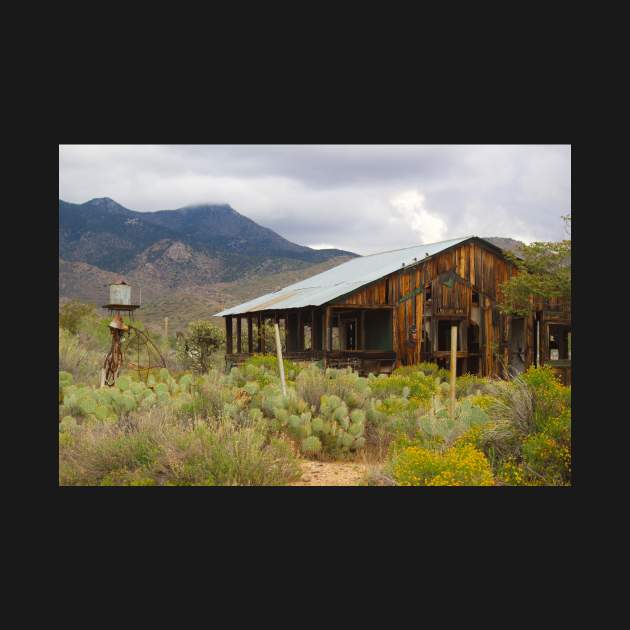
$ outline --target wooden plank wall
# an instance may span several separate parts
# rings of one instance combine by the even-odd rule
[[[434,281],[440,274],[453,270],[470,284],[456,283],[452,291],[438,284],[439,294],[433,294],[433,304],[465,308],[465,314],[469,317],[472,289],[479,291],[482,310],[482,324],[480,332],[481,353],[480,364],[483,375],[495,374],[498,368],[497,355],[505,359],[506,351],[504,335],[509,334],[509,319],[505,316],[492,315],[496,305],[498,285],[508,279],[514,268],[512,264],[493,252],[473,241],[432,257],[426,261],[395,272],[339,300],[342,304],[371,305],[388,304],[395,305],[393,323],[393,347],[398,356],[397,365],[418,361],[422,333],[424,297],[423,292],[398,304],[399,299],[410,294],[416,288],[423,288]],[[416,324],[418,331],[417,348],[407,346],[408,331],[413,321],[413,308],[416,312]],[[528,340],[527,357],[534,356],[531,345],[533,322],[527,321]],[[389,286],[389,295],[385,294]]]

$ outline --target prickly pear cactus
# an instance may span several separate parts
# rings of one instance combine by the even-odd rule
[[[77,423],[74,417],[70,416],[65,416],[59,424],[59,431],[62,433],[70,433],[76,431],[78,427]]]
[[[365,412],[359,409],[354,409],[350,414],[350,418],[351,422],[356,423],[364,423],[366,419],[366,415]]]
[[[97,405],[96,400],[92,396],[86,395],[79,400],[78,405],[81,410],[85,415],[93,413],[96,409]]]
[[[302,440],[301,447],[302,452],[306,454],[315,454],[321,452],[322,448],[322,444],[319,438],[313,435],[307,437]]]
[[[181,375],[179,382],[179,388],[181,391],[190,392],[193,380],[191,376],[187,374],[186,374],[182,376]]]
[[[355,437],[350,434],[346,433],[342,436],[342,446],[349,449],[353,444],[354,442],[354,438]]]
[[[105,405],[98,405],[95,409],[94,414],[99,420],[104,421],[107,417],[111,415],[112,411],[111,408]]]
[[[155,390],[156,394],[165,393],[168,397],[169,391],[168,384],[164,383],[160,383],[156,385]]]

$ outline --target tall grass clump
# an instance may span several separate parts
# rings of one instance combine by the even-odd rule
[[[59,370],[65,372],[70,373],[76,382],[92,384],[98,384],[100,377],[100,372],[104,359],[103,353],[88,348],[82,344],[79,336],[74,334],[63,328],[59,328]]]
[[[299,466],[290,444],[281,438],[269,434],[263,423],[255,422],[239,426],[230,418],[200,422],[192,427],[164,409],[156,408],[148,411],[133,413],[129,423],[99,423],[71,426],[60,434],[60,456],[59,485],[282,485],[299,477]]]

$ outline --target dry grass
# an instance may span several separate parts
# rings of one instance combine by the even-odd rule
[[[197,422],[194,427],[180,421],[166,410],[157,408],[149,412],[132,414],[126,424],[97,423],[80,425],[72,431],[62,434],[60,441],[60,485],[283,485],[299,477],[300,469],[290,444],[283,439],[268,435],[261,422],[238,426],[228,419]]]

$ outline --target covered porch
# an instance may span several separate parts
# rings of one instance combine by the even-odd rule
[[[226,362],[235,365],[240,365],[253,355],[275,352],[275,339],[272,325],[277,322],[280,328],[283,357],[296,362],[322,361],[324,367],[351,367],[362,374],[375,373],[391,373],[396,363],[396,355],[393,349],[393,307],[380,305],[351,305],[338,304],[278,310],[266,310],[225,316],[226,328]]]

